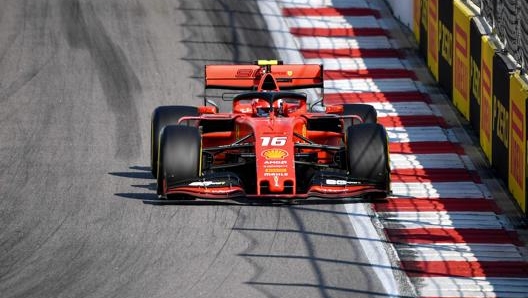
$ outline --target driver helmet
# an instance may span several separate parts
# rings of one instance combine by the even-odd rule
[[[268,117],[271,109],[270,103],[267,100],[263,99],[255,98],[252,102],[253,114],[259,117]]]
[[[283,115],[284,109],[284,103],[283,99],[277,99],[273,104],[273,105],[274,112],[275,110],[278,115]]]

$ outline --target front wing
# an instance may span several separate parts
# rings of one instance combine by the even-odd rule
[[[169,197],[189,197],[203,199],[217,199],[252,198],[291,199],[297,199],[320,198],[327,199],[346,198],[376,196],[376,198],[389,196],[389,191],[378,185],[367,181],[351,180],[345,177],[333,176],[315,175],[308,187],[305,191],[289,193],[260,193],[248,192],[243,184],[241,179],[234,173],[219,174],[203,177],[198,180],[191,180],[182,182],[172,183],[168,180],[164,180],[164,193]]]

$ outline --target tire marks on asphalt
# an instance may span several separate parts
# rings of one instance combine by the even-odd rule
[[[99,80],[106,98],[106,103],[115,116],[116,120],[116,141],[117,147],[115,157],[122,159],[131,159],[139,155],[141,141],[138,133],[140,129],[138,121],[138,113],[135,102],[141,98],[142,88],[140,83],[121,47],[113,42],[90,2],[79,2],[79,0],[62,0],[61,5],[62,20],[68,43],[73,49],[83,49],[89,52],[97,71]]]

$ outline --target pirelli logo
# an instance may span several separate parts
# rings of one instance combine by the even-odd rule
[[[455,68],[454,85],[457,90],[464,96],[461,98],[467,100],[466,96],[469,94],[469,77],[468,54],[468,35],[463,28],[456,24],[455,27],[455,51],[454,56]]]
[[[510,173],[515,182],[519,186],[523,187],[524,173],[524,150],[523,146],[524,142],[524,128],[525,124],[524,121],[523,112],[513,101],[511,104],[511,127],[512,135],[510,139],[511,143],[510,158]]]
[[[515,103],[512,103],[512,121],[511,126],[512,124],[512,129],[516,136],[521,140],[522,140],[524,136],[524,132],[523,130],[524,126],[523,113],[517,106]]]
[[[428,13],[429,17],[428,22],[428,50],[432,59],[436,62],[438,61],[438,29],[437,24],[438,16],[437,5],[437,0],[431,0],[428,4]]]
[[[488,124],[492,122],[492,114],[491,116],[492,109],[491,105],[492,101],[491,73],[491,71],[487,64],[483,62],[481,66],[482,68],[482,77],[481,94],[482,98],[481,103],[482,103],[481,124],[481,128],[484,134],[488,140],[491,139],[491,125]]]

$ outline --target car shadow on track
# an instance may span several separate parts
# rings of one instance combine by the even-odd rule
[[[154,178],[150,172],[150,167],[142,166],[130,166],[129,171],[115,172],[110,172],[107,174],[117,177],[137,180],[138,179],[146,180],[144,184],[130,184],[134,189],[141,189],[144,191],[115,193],[114,195],[121,198],[135,200],[141,200],[144,204],[159,205],[194,205],[198,206],[202,205],[206,206],[215,205],[234,205],[257,206],[278,206],[301,205],[330,205],[354,203],[364,203],[368,201],[361,198],[335,199],[321,199],[315,198],[290,200],[292,199],[260,199],[241,197],[243,198],[235,198],[227,200],[208,200],[188,198],[178,199],[161,199],[157,196],[156,191],[157,186]]]

